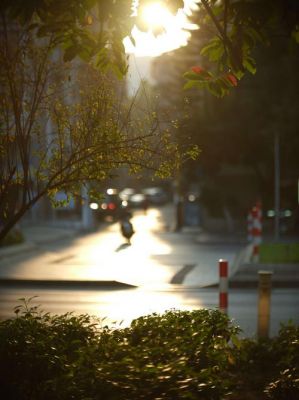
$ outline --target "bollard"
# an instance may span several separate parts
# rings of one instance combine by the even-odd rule
[[[219,262],[219,308],[223,313],[227,314],[228,302],[228,261],[226,260],[220,259]]]
[[[251,239],[253,246],[252,261],[256,264],[259,260],[259,248],[262,241],[262,214],[261,203],[257,201],[256,206],[255,206],[251,209],[250,216],[248,220],[248,229],[250,229],[250,233],[247,238],[251,238]]]
[[[252,230],[253,221],[252,210],[250,210],[247,216],[247,239],[249,243],[251,243],[253,239]]]
[[[262,241],[262,215],[260,206],[256,205],[258,206],[253,207],[252,212],[252,216],[253,220],[252,225],[252,235],[253,251],[252,258],[253,262],[257,263],[259,260],[259,248]]]
[[[270,311],[271,293],[271,284],[272,272],[268,271],[259,271],[258,274],[259,274],[258,301],[258,338],[268,338],[269,334]]]

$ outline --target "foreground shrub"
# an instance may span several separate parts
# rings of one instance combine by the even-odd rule
[[[131,400],[188,399],[210,400],[231,399],[277,399],[286,400],[298,398],[298,328],[290,325],[283,327],[278,337],[267,341],[242,340],[238,339],[239,328],[232,325],[227,316],[215,310],[173,311],[141,317],[133,321],[130,327],[122,329],[112,329],[102,325],[102,321],[93,319],[87,315],[76,316],[69,314],[54,316],[41,312],[36,307],[32,307],[25,301],[24,305],[16,308],[17,318],[0,322],[0,384],[5,400],[14,399],[22,400],[85,399]],[[287,364],[291,368],[289,372],[285,372]]]
[[[91,322],[90,317],[85,315],[75,317],[70,314],[59,316],[51,316],[46,313],[39,312],[36,307],[28,308],[26,303],[24,308],[20,307],[16,309],[17,318],[4,321],[0,324],[0,382],[2,390],[6,395],[5,399],[49,399],[70,398],[79,388],[72,377],[76,369],[80,367],[81,359],[87,349],[93,346],[97,339],[95,327]]]
[[[274,378],[271,383],[267,385],[265,392],[268,398],[272,400],[278,400],[282,399],[291,400],[299,400],[299,326],[296,326],[290,323],[286,325],[282,325],[279,334],[272,342],[272,350],[276,357],[275,361],[280,372],[276,373],[276,379]]]
[[[299,375],[298,370],[294,369],[287,369],[281,372],[279,377],[276,381],[271,383],[266,387],[265,392],[267,394],[267,398],[274,400],[286,399],[289,400],[299,400]]]
[[[299,392],[298,388],[299,378],[299,327],[291,323],[286,325],[282,325],[277,336],[270,339],[264,339],[254,340],[246,338],[239,342],[239,346],[234,348],[234,356],[235,362],[233,370],[234,381],[236,385],[234,389],[233,399],[252,400],[264,399],[287,400],[299,400]]]
[[[136,319],[129,328],[111,332],[110,340],[111,349],[105,370],[107,374],[115,377],[114,385],[120,385],[122,393],[127,392],[126,398],[141,399],[221,399],[229,392],[231,385],[229,371],[230,360],[232,352],[231,341],[238,333],[239,329],[231,325],[227,317],[218,311],[206,310],[200,310],[191,312],[177,311],[169,311],[162,315],[154,314]],[[107,345],[101,348],[107,351]],[[108,364],[109,359],[114,361]]]
[[[97,325],[86,315],[76,317],[70,313],[60,316],[51,316],[25,304],[25,308],[17,308],[18,318],[3,321],[0,325],[0,383],[8,398],[25,399],[161,399],[220,399],[228,393],[231,385],[229,380],[228,363],[231,352],[231,338],[238,333],[238,328],[231,326],[227,317],[218,311],[204,310],[190,312],[170,311],[162,315],[153,314],[133,321],[131,327],[124,329],[111,329]]]

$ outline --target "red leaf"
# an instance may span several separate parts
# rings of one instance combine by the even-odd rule
[[[204,69],[198,66],[194,66],[190,69],[195,73],[198,74],[202,74],[200,73],[204,72]]]
[[[233,86],[237,86],[238,84],[237,78],[232,74],[227,74],[226,77],[226,79],[230,81],[230,82]]]

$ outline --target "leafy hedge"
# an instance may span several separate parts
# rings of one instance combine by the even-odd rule
[[[243,340],[238,338],[239,328],[232,325],[227,316],[215,310],[197,310],[192,312],[172,310],[160,315],[154,314],[138,318],[128,328],[114,329],[101,325],[101,321],[92,319],[89,315],[75,316],[69,313],[61,316],[52,315],[41,312],[24,301],[24,305],[16,308],[17,317],[0,322],[0,387],[5,399],[31,400],[76,399],[88,400],[97,399],[137,399],[194,399],[209,400],[232,399],[280,399],[293,400],[299,398],[299,328],[292,325],[283,326],[277,338],[265,341]]]

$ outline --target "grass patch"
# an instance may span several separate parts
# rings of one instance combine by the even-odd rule
[[[260,263],[299,263],[299,243],[263,243],[260,247]]]

